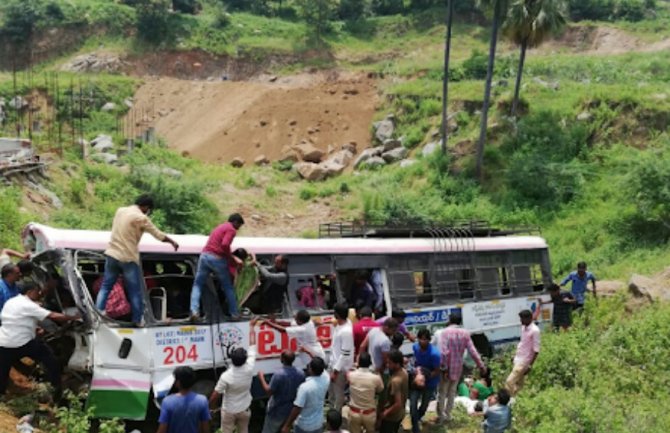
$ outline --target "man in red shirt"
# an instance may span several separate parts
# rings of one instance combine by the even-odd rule
[[[238,231],[244,223],[242,216],[236,213],[229,216],[228,222],[219,225],[212,231],[199,259],[191,295],[191,319],[198,319],[202,289],[211,273],[215,274],[225,295],[230,315],[235,319],[239,318],[238,307],[229,267],[233,263],[241,264],[242,260],[232,254],[231,245]]]
[[[366,336],[371,329],[382,326],[372,318],[373,313],[371,307],[365,306],[358,311],[358,321],[353,326],[353,334],[355,350],[356,355],[358,355],[360,347]]]

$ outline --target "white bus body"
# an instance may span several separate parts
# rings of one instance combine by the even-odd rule
[[[89,404],[95,407],[95,416],[142,420],[146,415],[151,394],[158,402],[173,385],[172,372],[177,365],[189,365],[198,371],[199,378],[211,388],[221,368],[227,365],[231,347],[248,346],[249,322],[226,322],[221,319],[221,306],[216,298],[202,299],[209,316],[206,324],[192,324],[187,322],[190,293],[198,257],[208,237],[199,235],[173,235],[180,246],[179,251],[146,235],[140,243],[142,267],[153,271],[144,277],[149,290],[145,291],[145,328],[134,329],[104,318],[96,312],[92,285],[103,274],[104,252],[109,240],[110,232],[58,229],[34,223],[27,226],[24,235],[32,238],[35,249],[33,259],[47,279],[58,281],[54,302],[64,309],[64,298],[71,294],[76,308],[84,315],[84,324],[68,333],[59,352],[73,374],[90,379]],[[344,301],[354,273],[381,270],[384,284],[384,301],[387,311],[399,306],[407,312],[406,325],[415,330],[424,326],[434,329],[444,328],[450,313],[458,310],[481,351],[520,338],[519,311],[538,308],[538,302],[551,278],[547,244],[542,238],[533,236],[501,237],[473,238],[468,242],[436,243],[433,239],[417,238],[383,239],[345,238],[329,239],[263,238],[237,237],[232,246],[254,252],[259,259],[270,259],[278,253],[290,256],[288,292],[283,296],[281,316],[288,318],[299,308],[296,291],[305,284],[314,284],[320,277],[336,275],[330,301]],[[285,335],[264,326],[256,330],[259,354],[256,369],[270,373],[279,367],[279,353],[296,344]],[[332,311],[325,307],[310,310],[320,337],[327,338],[331,335]],[[212,281],[206,293],[217,293]],[[550,319],[545,309],[542,320]]]

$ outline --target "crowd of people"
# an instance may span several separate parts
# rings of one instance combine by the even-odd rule
[[[221,376],[209,400],[194,393],[195,373],[190,367],[179,367],[174,372],[176,393],[165,398],[161,409],[159,433],[209,432],[211,409],[220,405],[222,433],[247,433],[250,418],[251,392],[256,356],[256,327],[265,326],[286,334],[297,342],[298,352],[287,350],[281,354],[281,366],[268,383],[264,371],[256,374],[268,398],[263,433],[321,433],[326,425],[329,432],[340,432],[344,422],[352,433],[397,433],[409,407],[412,433],[419,433],[430,401],[436,398],[437,423],[449,422],[458,394],[473,415],[483,417],[483,430],[488,433],[502,433],[511,425],[510,399],[519,392],[540,351],[540,330],[534,322],[541,309],[520,311],[521,336],[514,359],[513,368],[500,390],[493,392],[489,371],[477,350],[468,331],[463,328],[461,314],[452,314],[446,327],[434,331],[424,328],[413,334],[404,323],[405,312],[394,309],[389,316],[375,319],[373,311],[380,312],[383,295],[375,283],[380,277],[373,272],[371,279],[357,278],[351,297],[359,307],[350,319],[350,302],[333,305],[335,323],[330,344],[331,352],[327,359],[308,310],[299,310],[290,322],[254,319],[250,320],[249,349],[237,348],[230,353],[231,366]],[[1,268],[0,293],[0,396],[6,392],[11,365],[22,357],[30,357],[46,367],[48,377],[58,394],[60,390],[60,367],[51,350],[38,336],[39,324],[47,318],[57,322],[77,321],[81,316],[52,312],[39,305],[45,289],[28,278],[33,266],[26,256],[13,252],[12,256],[23,259],[17,266],[10,261]],[[132,320],[137,326],[143,326],[142,276],[138,244],[144,232],[179,249],[177,242],[156,228],[149,218],[155,204],[149,196],[143,195],[131,206],[118,209],[114,218],[109,246],[105,253],[105,267],[96,302],[99,312],[106,314],[111,291],[118,285],[129,301]],[[191,319],[198,320],[202,288],[210,274],[217,275],[231,319],[240,319],[240,313],[232,281],[240,264],[251,255],[245,251],[232,251],[231,245],[244,220],[238,213],[213,230],[199,260],[190,301]],[[553,326],[565,330],[571,325],[572,312],[583,308],[589,280],[595,296],[595,278],[581,261],[576,271],[549,289],[554,309]],[[288,281],[288,258],[279,255],[272,266],[258,266],[262,279],[258,293],[271,308],[274,301],[264,294],[278,293],[283,297]],[[466,352],[479,369],[478,377],[470,377],[463,365]],[[412,355],[404,356],[400,349],[406,339],[412,342]],[[569,282],[573,283],[571,293],[559,289]],[[324,416],[327,397],[330,410]]]
[[[449,325],[433,334],[424,327],[415,336],[408,332],[414,341],[412,355],[405,356],[391,338],[400,334],[401,320],[391,317],[382,318],[382,323],[370,320],[367,307],[358,312],[356,325],[348,318],[349,308],[346,303],[335,304],[331,352],[328,363],[309,312],[299,310],[290,324],[254,319],[250,321],[249,348],[235,348],[230,357],[232,365],[221,376],[208,401],[190,391],[195,375],[189,367],[179,367],[174,373],[178,393],[166,398],[161,411],[159,433],[202,432],[210,418],[209,409],[221,407],[221,433],[247,433],[250,419],[251,385],[256,375],[268,399],[262,433],[322,433],[326,424],[328,431],[339,431],[344,422],[351,433],[397,433],[405,417],[408,402],[412,433],[419,433],[430,402],[437,396],[437,424],[450,421],[459,386],[464,376],[464,362],[466,351],[478,365],[481,382],[468,388],[468,396],[483,402],[469,412],[483,418],[482,427],[486,433],[501,433],[511,425],[510,398],[523,386],[523,379],[539,354],[539,328],[532,321],[532,313],[528,310],[521,311],[522,336],[516,352],[514,368],[507,379],[505,389],[493,392],[489,372],[472,341],[469,332],[462,327],[462,317],[458,314],[451,314]],[[286,349],[281,355],[281,368],[273,373],[269,384],[264,371],[253,373],[257,354],[255,328],[264,324],[290,336],[297,341],[297,353]],[[395,317],[404,317],[401,311],[395,311]]]

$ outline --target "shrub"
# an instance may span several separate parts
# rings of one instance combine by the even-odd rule
[[[154,44],[158,44],[168,39],[170,34],[169,15],[167,0],[142,0],[137,2],[137,23],[138,37],[147,42]]]
[[[377,15],[392,15],[401,13],[404,11],[404,7],[403,0],[372,0],[371,4],[373,12]]]
[[[202,8],[198,0],[172,0],[172,6],[174,11],[189,14],[195,14]]]
[[[316,189],[312,186],[308,185],[304,187],[299,191],[299,198],[306,201],[310,200],[316,197],[317,193]]]
[[[480,50],[475,50],[471,53],[470,57],[463,62],[462,66],[465,78],[470,79],[485,79],[487,74],[488,56]]]
[[[652,232],[656,230],[658,238],[667,239],[670,234],[670,151],[665,149],[661,151],[652,151],[641,153],[638,159],[633,165],[628,176],[628,181],[630,196],[637,209],[637,215],[642,225],[650,226]]]
[[[2,32],[7,35],[10,39],[16,43],[24,43],[29,41],[38,25],[39,21],[44,18],[44,6],[42,0],[12,0],[4,6],[3,15],[4,13],[4,24],[2,28]]]
[[[339,17],[344,20],[357,20],[363,17],[365,10],[365,2],[361,0],[340,0],[338,11]]]

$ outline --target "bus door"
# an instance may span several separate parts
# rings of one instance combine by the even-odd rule
[[[365,296],[360,294],[364,291],[371,289],[375,292],[375,297],[376,305],[372,308],[379,314],[384,313],[391,310],[391,301],[386,269],[388,264],[388,259],[384,256],[370,256],[352,255],[350,256],[339,256],[335,257],[335,266],[337,277],[337,282],[340,292],[351,308],[357,308],[356,303],[360,303],[365,300]],[[382,293],[382,299],[378,299],[377,293]]]

